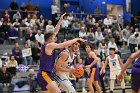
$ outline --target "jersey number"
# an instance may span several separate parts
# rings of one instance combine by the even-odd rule
[[[112,65],[115,66],[116,64],[116,62],[112,62]]]

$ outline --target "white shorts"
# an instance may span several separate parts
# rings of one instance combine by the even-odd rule
[[[59,83],[59,87],[60,89],[65,91],[67,93],[76,93],[76,91],[69,79],[65,76],[62,76],[57,74],[57,82]]]
[[[116,70],[110,71],[110,79],[116,79],[116,78],[119,74],[121,72],[121,68],[120,70]]]

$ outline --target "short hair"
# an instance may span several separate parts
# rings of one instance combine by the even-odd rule
[[[109,50],[114,50],[115,52],[115,48],[109,48]]]
[[[52,32],[49,32],[45,34],[44,37],[45,41],[47,41],[51,36],[56,35]]]
[[[87,46],[91,46],[89,47],[92,48],[92,44],[89,42],[85,42],[85,47]]]

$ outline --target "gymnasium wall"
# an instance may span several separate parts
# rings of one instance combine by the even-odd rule
[[[136,15],[139,11],[140,13],[140,0],[131,0],[131,10],[132,14]]]

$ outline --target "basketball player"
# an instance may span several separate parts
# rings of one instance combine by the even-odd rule
[[[45,37],[45,42],[42,46],[41,48],[40,63],[40,67],[38,73],[37,78],[41,86],[41,88],[43,92],[44,93],[61,93],[61,92],[56,83],[54,80],[53,75],[52,77],[52,72],[54,68],[55,58],[55,54],[54,49],[57,49],[67,47],[71,45],[77,41],[82,39],[78,38],[76,38],[72,40],[67,41],[63,43],[58,43],[60,44],[55,43],[55,37],[58,32],[59,29],[63,19],[63,16],[66,14],[63,14],[60,19],[54,31],[54,33],[50,32],[45,34],[44,39]]]
[[[94,52],[93,52],[91,48],[91,44],[89,43],[87,43],[85,47],[88,57],[87,61],[89,61],[85,64],[88,64],[84,67],[86,67],[86,70],[88,74],[89,78],[87,80],[87,84],[89,89],[91,93],[94,93],[94,90],[92,85],[93,83],[98,93],[102,93],[101,90],[101,89],[98,83],[99,71],[99,69],[97,65],[98,59]]]
[[[110,92],[113,93],[114,87],[114,83],[118,74],[120,73],[121,69],[123,66],[122,60],[121,59],[119,55],[117,54],[115,54],[115,48],[109,48],[109,56],[106,58],[104,67],[102,68],[101,73],[104,73],[106,67],[109,61],[110,73]],[[121,81],[121,86],[123,90],[123,93],[125,93],[125,87],[124,78],[122,82]]]
[[[131,73],[131,81],[132,93],[140,93],[140,50],[136,52],[131,55],[126,62],[123,68],[118,76],[118,80],[121,81],[122,81],[124,75],[126,70],[131,63],[134,62]],[[136,60],[135,62],[133,61]]]
[[[69,67],[69,64],[72,63],[76,55],[75,56],[75,52],[77,52],[79,48],[80,44],[80,42],[79,41],[75,42],[75,43],[71,45],[69,49],[68,48],[64,50],[61,52],[56,60],[55,68],[56,72],[55,70],[56,74],[58,83],[59,81],[60,87],[61,89],[65,91],[67,92],[65,93],[76,93],[76,92],[72,84],[69,79],[68,80],[67,73],[69,76],[69,73],[73,73],[74,69],[74,68]]]

